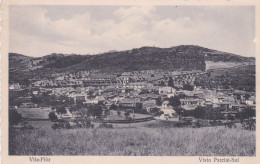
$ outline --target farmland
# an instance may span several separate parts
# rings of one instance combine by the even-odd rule
[[[11,129],[10,134],[10,140],[9,151],[10,155],[98,155],[121,156],[125,155],[136,156],[215,156],[255,156],[255,131],[250,131],[239,129],[232,129],[221,127],[206,127],[197,129],[191,128],[150,128],[143,123],[126,125],[112,129],[104,129],[95,127],[94,129],[60,129],[54,130],[50,128],[52,122],[46,121],[30,122],[34,125],[35,129],[31,130],[27,130]]]

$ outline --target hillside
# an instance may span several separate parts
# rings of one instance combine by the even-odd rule
[[[182,52],[193,53],[197,53],[201,54],[205,56],[205,61],[222,62],[253,62],[255,59],[252,57],[248,57],[240,56],[235,54],[223,52],[206,48],[198,46],[190,45],[182,45],[180,46],[172,47],[172,49],[176,49],[176,51]]]
[[[75,72],[85,70],[98,70],[102,72],[121,72],[156,69],[167,70],[205,70],[206,66],[205,61],[224,62],[247,62],[253,59],[232,54],[209,49],[197,46],[189,45],[183,45],[169,48],[147,47],[136,48],[131,50],[121,51],[112,51],[100,54],[94,55],[59,54],[53,54],[42,57],[34,58],[18,54],[12,53],[9,54],[10,82],[18,82],[27,83],[28,79],[37,76],[41,78],[58,72]]]

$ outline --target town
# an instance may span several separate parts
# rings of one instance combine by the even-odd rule
[[[179,121],[183,118],[189,118],[194,121],[197,118],[211,120],[227,120],[244,119],[244,117],[255,117],[256,100],[255,96],[255,92],[251,92],[237,89],[219,87],[215,88],[207,88],[195,85],[198,78],[209,73],[206,71],[175,71],[147,70],[128,72],[124,72],[120,74],[114,74],[102,73],[95,71],[82,71],[75,73],[68,73],[52,74],[52,76],[45,79],[29,79],[31,85],[25,88],[18,83],[10,84],[9,88],[10,94],[19,92],[23,94],[10,101],[10,108],[39,108],[40,111],[43,108],[51,108],[54,113],[55,118],[72,118],[79,117],[80,111],[86,111],[86,115],[112,122],[111,120],[134,119],[137,114],[144,114],[144,116],[152,116],[158,120]]]

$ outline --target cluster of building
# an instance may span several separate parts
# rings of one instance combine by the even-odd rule
[[[165,117],[172,117],[176,112],[169,102],[169,97],[180,96],[181,107],[187,110],[194,110],[197,106],[218,107],[229,113],[233,114],[249,106],[255,109],[256,100],[254,92],[248,92],[239,90],[227,89],[203,89],[200,87],[194,86],[193,82],[195,77],[204,73],[199,71],[181,72],[143,71],[136,72],[126,72],[119,75],[113,74],[99,74],[95,72],[85,72],[74,74],[59,74],[52,79],[37,80],[31,83],[30,90],[34,96],[48,91],[50,95],[62,96],[62,95],[73,99],[75,103],[81,102],[84,104],[97,104],[102,101],[106,109],[110,109],[112,104],[124,109],[131,108],[136,108],[136,106],[141,104],[142,109],[149,113],[150,113],[156,108],[163,112]],[[10,90],[18,90],[22,88],[17,84],[11,84],[9,87]],[[194,89],[189,91],[183,90],[182,86],[187,84],[192,85]],[[173,81],[174,87],[167,86],[170,77]],[[34,107],[32,103],[28,105]]]

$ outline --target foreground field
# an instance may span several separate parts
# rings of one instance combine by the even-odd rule
[[[239,129],[230,129],[222,127],[210,127],[197,129],[189,128],[163,128],[131,127],[127,128],[103,129],[98,128],[90,129],[66,129],[52,130],[49,126],[49,122],[45,122],[43,125],[36,129],[32,130],[10,130],[10,155],[108,155],[112,156],[116,155],[133,156],[135,155],[140,156],[214,156],[255,156],[255,144],[256,144],[254,131],[247,131]]]

